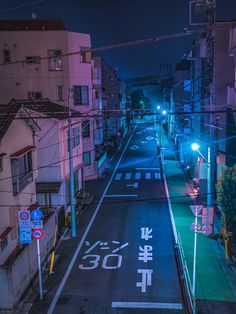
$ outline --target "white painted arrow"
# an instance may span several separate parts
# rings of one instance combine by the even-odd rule
[[[125,186],[129,187],[138,188],[138,182],[136,182],[132,184],[128,184]]]

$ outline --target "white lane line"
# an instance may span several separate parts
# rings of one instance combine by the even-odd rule
[[[116,180],[120,180],[122,176],[122,173],[117,173],[115,179]]]
[[[72,269],[79,254],[82,246],[93,223],[98,212],[100,208],[104,198],[110,186],[112,181],[121,161],[126,150],[129,144],[137,126],[138,125],[136,125],[128,141],[117,163],[109,181],[101,197],[93,215],[83,235],[75,252],[73,256],[65,274],[55,294],[51,304],[48,310],[47,314],[52,314],[63,289]]]
[[[161,169],[159,168],[149,168],[145,167],[147,168],[134,168],[137,170],[154,170],[158,171]]]
[[[125,178],[125,180],[130,180],[131,178],[131,173],[126,173]]]
[[[138,195],[136,194],[107,194],[103,197],[114,197],[112,198],[121,197],[138,197]]]
[[[160,178],[160,173],[155,173],[155,179],[160,179],[161,177]]]
[[[140,180],[141,178],[141,174],[142,173],[138,172],[136,173],[135,174],[135,180]]]
[[[179,310],[183,309],[183,307],[181,303],[164,303],[146,302],[112,302],[112,308],[144,308],[167,309],[179,309]]]
[[[112,253],[115,253],[127,246],[129,243],[128,242],[126,243],[120,247],[112,251]]]
[[[145,179],[150,180],[151,178],[151,173],[145,173]]]

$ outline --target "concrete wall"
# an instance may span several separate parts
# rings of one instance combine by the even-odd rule
[[[17,244],[18,239],[17,228],[17,211],[20,209],[27,209],[31,204],[36,202],[36,197],[35,180],[37,176],[37,172],[33,170],[33,181],[28,183],[28,184],[20,193],[15,196],[13,196],[11,161],[10,155],[28,146],[33,146],[34,143],[32,131],[28,125],[22,120],[14,120],[11,124],[1,141],[0,147],[0,151],[6,153],[3,162],[3,171],[0,172],[0,179],[5,179],[0,181],[0,201],[1,205],[0,210],[0,234],[8,227],[12,227],[13,228],[12,232],[8,235],[8,244],[2,252],[0,252],[0,266],[5,260],[12,251],[13,251]],[[33,165],[33,169],[37,168],[36,157],[37,152],[36,151],[32,153]]]
[[[17,256],[16,260],[9,265],[4,266],[0,266],[0,309],[11,309],[18,302],[24,291],[28,286],[34,277],[38,270],[37,261],[37,245],[36,240],[33,240],[32,244],[25,246],[24,250]],[[41,262],[43,263],[51,250],[53,245],[55,226],[56,224],[55,215],[52,215],[47,222],[44,223],[44,237],[40,240],[40,244]]]

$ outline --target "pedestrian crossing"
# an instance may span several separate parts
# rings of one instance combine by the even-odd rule
[[[123,172],[125,173],[118,172],[115,177],[115,181],[126,180],[124,181],[133,180],[146,180],[148,181],[153,180],[157,180],[161,179],[161,177],[160,172]]]

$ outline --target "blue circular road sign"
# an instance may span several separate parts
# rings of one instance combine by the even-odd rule
[[[42,211],[40,209],[36,209],[32,211],[31,214],[31,219],[34,220],[41,220],[43,216]]]

